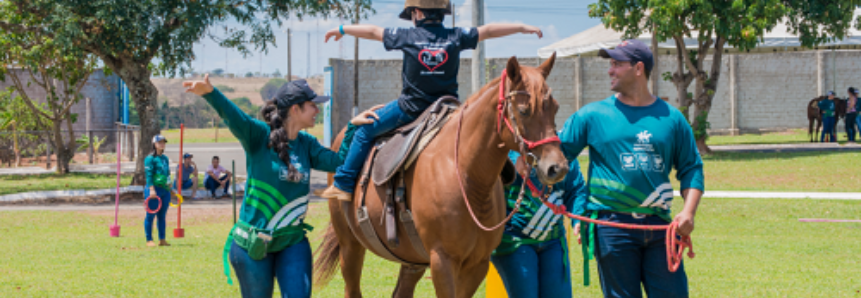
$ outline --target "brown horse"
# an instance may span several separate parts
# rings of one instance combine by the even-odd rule
[[[822,100],[827,99],[827,96],[821,96],[811,100],[807,106],[807,116],[809,123],[809,127],[808,134],[811,142],[816,142],[818,139],[819,132],[822,125],[822,115],[818,106],[818,103]],[[816,123],[815,130],[814,129],[814,122]]]
[[[821,126],[822,128],[823,122],[822,113],[818,107],[819,102],[828,98],[827,96],[821,96],[811,100],[807,106],[807,117],[809,121],[809,127],[808,134],[810,138],[810,142],[817,142]],[[835,97],[835,118],[833,130],[836,137],[837,124],[841,118],[845,118],[848,100]],[[814,131],[814,122],[816,122],[816,126]]]
[[[506,207],[500,175],[510,150],[528,151],[537,158],[536,169],[543,183],[552,184],[562,180],[569,168],[557,142],[528,142],[556,138],[554,119],[559,103],[551,96],[546,81],[555,60],[555,55],[536,68],[520,66],[514,56],[509,60],[505,71],[508,75],[494,80],[470,97],[442,128],[438,136],[429,143],[409,169],[405,170],[406,200],[411,209],[418,234],[429,258],[424,258],[409,245],[392,246],[383,240],[387,250],[402,260],[399,278],[393,297],[412,297],[417,283],[429,265],[437,297],[472,297],[486,275],[491,253],[501,241],[502,229],[480,229],[474,219],[487,226],[501,223],[506,217]],[[365,250],[370,250],[378,255],[364,237],[356,237],[351,229],[357,226],[355,213],[351,212],[360,199],[348,202],[329,199],[331,223],[317,252],[319,256],[315,264],[316,284],[321,287],[331,279],[339,265],[345,282],[345,297],[361,297],[360,284]],[[369,182],[365,194],[369,216],[378,236],[385,237],[381,227],[385,190]],[[400,224],[397,229],[401,239],[408,239]],[[331,148],[339,148],[343,130]],[[513,125],[507,129],[506,119]],[[359,185],[354,193],[360,194]]]

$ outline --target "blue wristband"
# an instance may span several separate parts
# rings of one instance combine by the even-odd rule
[[[339,31],[341,35],[345,35],[344,29],[342,24],[341,26],[340,24],[339,29]]]

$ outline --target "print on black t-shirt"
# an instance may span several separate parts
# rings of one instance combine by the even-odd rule
[[[430,24],[412,28],[390,28],[385,30],[383,41],[386,50],[401,50],[404,54],[402,74],[403,88],[398,100],[399,106],[404,112],[412,116],[417,116],[440,97],[447,95],[458,97],[457,76],[461,51],[476,48],[478,41],[478,30],[474,28],[446,28],[439,24]]]

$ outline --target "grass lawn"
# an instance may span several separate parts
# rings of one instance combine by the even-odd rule
[[[6,253],[0,271],[0,297],[39,296],[134,297],[146,296],[165,297],[238,297],[239,287],[226,285],[222,272],[221,253],[232,215],[230,209],[191,209],[183,212],[186,239],[168,238],[173,246],[165,248],[146,248],[140,226],[144,211],[121,211],[122,238],[108,238],[108,227],[113,221],[113,211],[73,212],[34,211],[22,212],[3,212],[0,218],[0,249]],[[857,258],[857,240],[861,235],[861,223],[800,223],[796,219],[814,217],[841,219],[858,218],[861,208],[858,202],[810,200],[705,199],[701,206],[694,235],[696,258],[685,262],[693,297],[858,297],[861,290],[861,259]],[[363,285],[365,297],[388,297],[394,287],[398,266],[368,253],[365,267]],[[594,260],[592,267],[593,286],[581,287],[582,257],[578,248],[572,246],[571,253],[575,297],[601,297]],[[306,220],[317,228],[309,236],[314,250],[318,245],[320,234],[325,230],[328,214],[323,203],[312,203]],[[325,288],[315,290],[314,297],[343,297],[343,281],[339,275]],[[434,297],[431,280],[423,279],[419,284],[416,297]],[[169,210],[168,234],[175,225],[175,210]],[[483,288],[475,297],[485,297]]]
[[[707,145],[744,145],[767,144],[806,144],[811,142],[806,129],[793,129],[782,132],[776,132],[760,134],[745,134],[737,136],[722,135],[710,136],[707,141]],[[845,144],[847,139],[846,133],[836,133],[840,144]],[[816,135],[816,141],[820,137]]]
[[[706,191],[711,190],[760,191],[799,191],[822,192],[861,192],[857,182],[861,181],[861,152],[802,152],[780,153],[731,153],[717,152],[703,158],[704,163]],[[588,157],[582,155],[578,160],[585,176],[588,169]],[[675,189],[678,190],[680,186],[674,170],[670,177]]]
[[[803,152],[781,153],[728,153],[718,152],[704,158],[707,190],[768,191],[852,192],[861,191],[857,185],[861,178],[861,152]],[[28,176],[0,176],[0,195],[32,191],[72,189],[101,189],[114,188],[116,183],[116,175],[110,175],[73,173],[66,176],[51,174]],[[583,156],[579,159],[584,176],[588,168],[588,157]],[[130,184],[130,176],[122,176],[122,187]],[[673,172],[671,176],[675,189],[679,190],[679,184]],[[203,174],[199,174],[200,188],[202,189]]]
[[[67,190],[69,189],[82,190],[112,189],[116,187],[116,174],[101,174],[71,173],[64,176],[53,174],[29,175],[0,175],[0,195],[3,195],[35,191],[44,191]],[[121,177],[121,188],[130,185],[131,181],[131,174],[126,174]],[[199,183],[198,190],[203,190],[204,174],[198,174]],[[242,184],[244,179],[237,178]]]
[[[25,192],[36,191],[76,189],[94,190],[97,189],[108,189],[116,187],[116,174],[98,174],[76,173],[71,173],[67,175],[48,174],[32,175],[0,175],[0,195],[12,194]],[[131,175],[123,175],[121,178],[121,186],[128,186],[131,182]]]
[[[184,143],[215,143],[216,129],[214,128],[203,128],[201,129],[185,129],[184,134]],[[218,143],[236,143],[238,141],[233,135],[228,128],[218,128]],[[169,130],[162,130],[162,134],[171,142],[179,143],[180,135],[180,129],[171,129]],[[318,138],[321,142],[323,138],[323,125],[321,124],[313,127],[305,131]]]

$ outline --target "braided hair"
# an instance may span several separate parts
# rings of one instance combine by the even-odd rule
[[[289,134],[285,126],[288,116],[288,112],[295,105],[289,105],[282,108],[278,107],[274,99],[267,102],[261,111],[261,115],[263,120],[270,128],[268,147],[273,149],[278,155],[281,160],[286,164],[288,169],[287,180],[291,182],[298,182],[303,179],[303,175],[291,164],[290,153]]]

